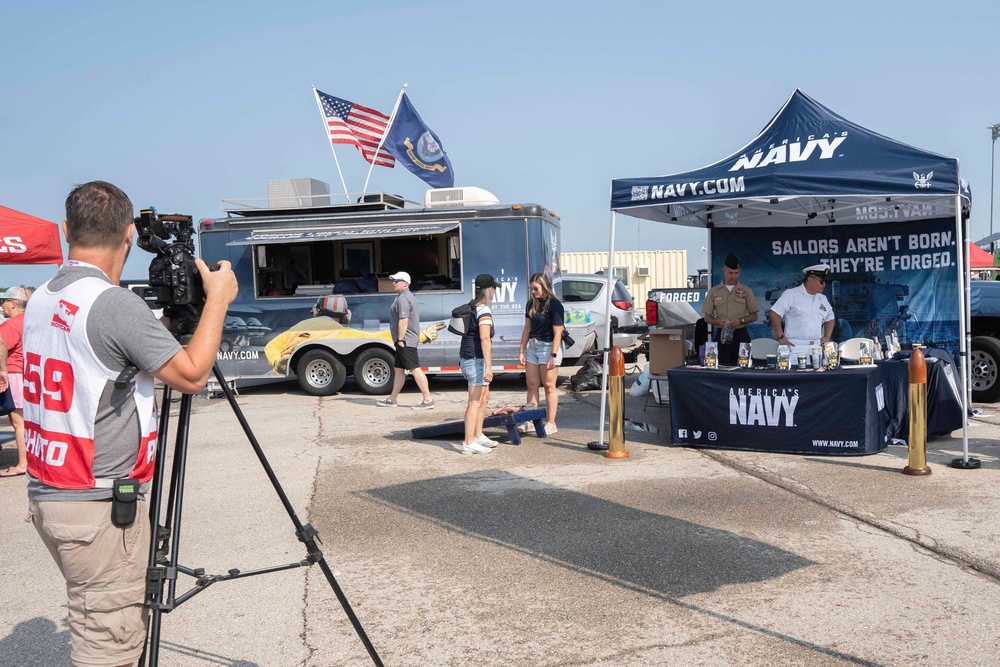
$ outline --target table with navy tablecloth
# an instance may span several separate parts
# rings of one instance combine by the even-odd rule
[[[927,426],[926,431],[928,435],[945,435],[963,427],[963,410],[961,391],[961,377],[952,357],[946,352],[931,349],[926,351],[927,385]],[[909,396],[908,359],[875,362],[882,369],[887,403],[887,434],[890,439],[907,440],[909,427]]]
[[[679,445],[789,453],[849,456],[872,454],[884,449],[887,443],[886,391],[880,366],[859,366],[830,371],[750,369],[709,369],[697,367],[676,367],[668,371],[672,443]]]

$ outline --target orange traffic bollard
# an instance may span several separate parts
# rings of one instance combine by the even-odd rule
[[[925,476],[931,474],[931,470],[926,461],[926,394],[927,376],[926,361],[924,355],[919,348],[915,346],[911,355],[908,366],[909,396],[908,465],[902,470],[903,474],[915,476]]]
[[[608,358],[609,392],[609,448],[604,455],[610,458],[627,458],[631,454],[625,449],[624,426],[624,391],[623,387],[624,369],[624,356],[620,347],[616,345],[612,349]]]

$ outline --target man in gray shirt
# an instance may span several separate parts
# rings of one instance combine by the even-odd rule
[[[435,405],[430,393],[426,376],[420,367],[417,346],[419,341],[420,327],[418,304],[409,287],[411,280],[408,273],[401,271],[390,276],[397,295],[390,309],[390,331],[393,332],[395,343],[393,388],[389,397],[376,401],[377,405],[385,407],[397,407],[397,398],[405,382],[405,372],[409,370],[422,394],[422,400],[412,408],[418,410],[434,409]]]
[[[27,438],[29,512],[34,526],[66,580],[72,662],[76,665],[131,665],[143,651],[147,613],[143,603],[151,528],[144,496],[155,465],[157,425],[153,378],[183,393],[196,394],[205,386],[218,351],[225,312],[237,293],[237,282],[227,261],[212,273],[201,259],[195,260],[207,295],[200,321],[186,348],[182,348],[137,295],[117,285],[135,234],[132,203],[120,188],[100,180],[75,187],[67,199],[63,230],[69,246],[69,262],[29,300],[24,327],[25,373],[24,410]],[[112,516],[113,485],[118,479],[140,488],[134,519],[117,526]],[[122,370],[133,365],[139,370],[131,381],[115,382]]]

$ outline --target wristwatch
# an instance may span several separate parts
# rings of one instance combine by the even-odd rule
[[[551,356],[553,358],[557,358],[557,353],[552,353]]]

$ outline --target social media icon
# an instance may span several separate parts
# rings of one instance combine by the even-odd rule
[[[688,433],[686,429],[678,429],[678,437],[683,439],[688,437]]]
[[[702,434],[702,431],[693,431],[693,438],[696,439],[700,439]]]
[[[716,441],[718,437],[717,433],[715,432],[708,432],[708,439],[711,441]]]

